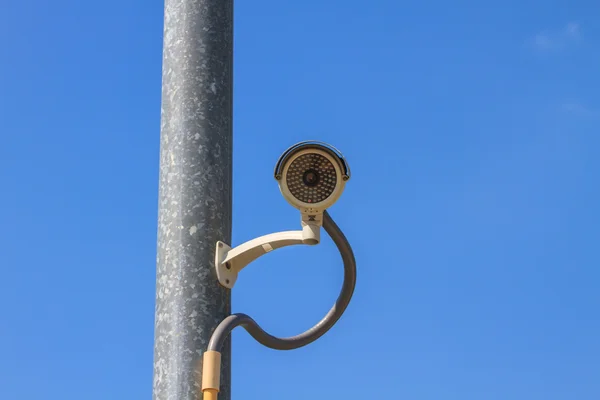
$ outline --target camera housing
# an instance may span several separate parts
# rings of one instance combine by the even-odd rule
[[[320,222],[323,211],[333,205],[339,198],[344,190],[346,182],[350,179],[350,170],[349,165],[340,151],[327,143],[315,141],[304,141],[289,147],[280,157],[275,167],[274,176],[278,182],[281,193],[290,204],[301,211],[303,221],[307,222],[311,221]]]

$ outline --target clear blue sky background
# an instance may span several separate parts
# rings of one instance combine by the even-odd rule
[[[238,399],[318,399],[597,400],[600,396],[599,240],[600,108],[600,6],[592,1],[317,1],[236,1],[234,244],[272,231],[296,229],[299,215],[284,201],[271,174],[276,159],[287,146],[307,138],[331,142],[346,154],[354,174],[343,197],[330,211],[354,245],[360,277],[352,304],[337,326],[314,345],[289,353],[264,349],[242,331],[234,333],[233,395]],[[151,399],[163,3],[158,0],[53,1],[25,0],[1,3],[2,62],[0,66],[0,269],[0,400]],[[330,240],[315,248],[290,248],[268,255],[243,273],[233,293],[234,311],[249,313],[274,335],[291,335],[310,327],[329,308],[341,284],[341,264]]]

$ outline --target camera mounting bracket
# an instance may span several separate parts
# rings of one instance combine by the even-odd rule
[[[217,241],[215,255],[215,266],[217,278],[220,284],[225,288],[232,289],[237,279],[239,272],[250,263],[261,256],[279,248],[294,245],[304,244],[309,245],[317,245],[320,241],[320,232],[321,222],[320,218],[315,222],[312,218],[310,221],[305,221],[303,216],[302,226],[302,230],[273,233],[256,238],[246,242],[233,248],[221,241]]]

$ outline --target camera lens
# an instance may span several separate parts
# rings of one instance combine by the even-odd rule
[[[319,176],[318,172],[313,169],[309,169],[304,173],[303,178],[303,182],[308,186],[314,186],[318,184],[319,180]]]
[[[285,177],[286,183],[292,196],[302,202],[312,204],[319,203],[325,200],[331,196],[335,190],[337,183],[337,176],[335,168],[331,161],[323,155],[315,152],[303,154],[295,159],[288,168]]]

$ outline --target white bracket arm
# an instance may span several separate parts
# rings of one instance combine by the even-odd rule
[[[318,244],[320,240],[320,224],[309,224],[302,221],[303,229],[296,231],[288,231],[270,234],[248,241],[234,248],[220,241],[217,242],[215,256],[215,263],[217,278],[220,284],[225,287],[230,289],[234,286],[239,272],[250,263],[265,254],[282,247],[301,244],[312,245]]]

